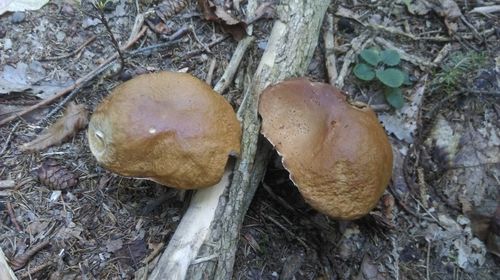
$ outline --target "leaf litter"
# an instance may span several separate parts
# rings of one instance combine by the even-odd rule
[[[294,187],[286,184],[288,175],[268,175],[282,201],[278,203],[260,188],[245,219],[235,266],[235,277],[241,279],[273,279],[290,275],[296,279],[354,279],[358,277],[425,279],[427,270],[431,277],[440,274],[447,280],[451,268],[464,278],[494,279],[495,264],[488,252],[494,252],[494,224],[496,204],[494,190],[498,168],[491,160],[497,146],[494,110],[485,114],[471,127],[464,123],[457,125],[464,116],[475,115],[474,111],[453,111],[469,106],[466,97],[440,109],[441,118],[422,123],[427,130],[437,123],[444,131],[443,136],[423,135],[434,140],[425,146],[431,151],[429,157],[421,156],[421,164],[414,168],[424,168],[424,180],[415,185],[396,186],[402,196],[395,196],[395,205],[388,210],[381,206],[374,210],[374,214],[355,222],[331,221],[294,199]],[[73,134],[72,142],[63,145],[53,144],[52,148],[38,153],[20,153],[19,147],[38,129],[22,121],[19,128],[14,131],[11,126],[1,127],[1,139],[13,131],[12,144],[0,157],[0,180],[11,180],[16,183],[9,191],[16,219],[23,227],[38,233],[33,240],[16,233],[8,215],[2,216],[6,222],[0,233],[1,246],[10,257],[45,238],[51,238],[51,246],[39,252],[20,273],[27,273],[29,268],[55,260],[56,264],[43,269],[35,275],[41,279],[69,277],[130,279],[136,270],[151,267],[154,258],[168,240],[182,212],[182,203],[175,198],[168,199],[151,214],[142,214],[141,210],[153,199],[164,195],[164,188],[148,182],[117,177],[101,169],[90,156],[83,133]],[[334,18],[335,28],[341,20],[347,20],[351,31],[335,30],[335,54],[341,63],[353,39],[366,30],[370,41],[374,36],[369,31],[371,23],[393,28],[374,27],[377,36],[391,42],[408,53],[430,61],[444,44],[440,41],[421,41],[414,34],[424,33],[449,40],[455,50],[466,48],[446,35],[448,26],[442,24],[442,16],[428,12],[426,17],[412,16],[400,0],[388,5],[381,1],[376,10],[372,4],[345,5],[345,10]],[[205,77],[210,59],[218,60],[213,77],[219,77],[236,42],[228,40],[210,47],[213,53],[204,53],[198,42],[190,38],[182,47],[130,60],[129,70],[185,69],[199,77]],[[392,116],[383,122],[396,143],[399,173],[395,183],[402,185],[414,178],[403,174],[407,167],[404,160],[414,163],[414,155],[408,143],[418,143],[418,125],[408,123],[418,119],[419,110],[429,107],[428,87],[419,82],[407,95],[405,114],[395,111],[382,111],[381,116]],[[49,30],[61,31],[83,38],[102,33],[100,21],[85,27],[86,32],[60,21],[56,26],[50,18],[58,14],[47,5],[39,11],[25,13],[28,20],[16,26],[25,38],[36,38],[51,54],[64,53],[65,43],[51,38]],[[99,38],[80,55],[42,65],[47,71],[55,67],[68,71],[70,76],[76,78],[97,65],[100,58],[115,51],[105,39]],[[157,38],[181,28],[187,22],[194,25],[201,42],[212,42],[221,35],[219,30],[193,16],[201,12],[189,4],[181,13],[168,18],[162,33],[151,29],[145,44],[157,42]],[[54,159],[66,169],[78,175],[78,182],[74,187],[60,190],[33,180],[32,171],[47,159]],[[78,103],[93,106],[112,88],[121,81],[116,77],[106,77],[88,87],[77,97]],[[123,11],[135,14],[134,3],[124,2],[116,11],[106,11],[117,37],[128,35],[129,22]],[[34,71],[36,79],[9,87],[18,89],[0,94],[0,99],[13,94],[23,101],[29,97],[46,98],[30,87],[45,81],[50,74]],[[248,23],[254,18],[245,18],[244,10],[248,1],[215,1],[230,17],[225,19]],[[376,105],[383,102],[372,89],[348,79],[346,83],[354,97]],[[18,62],[30,65],[32,57],[16,52],[17,39],[11,50],[15,55],[6,60],[6,50],[0,50],[0,62],[17,70]],[[309,74],[319,81],[325,78],[320,44],[311,65]],[[467,7],[457,2],[469,21],[482,33],[485,22],[491,25],[493,18],[468,17],[467,11],[477,7],[475,3]],[[456,35],[466,37],[467,43],[482,48],[493,44],[478,44],[460,21],[448,16],[458,27]],[[260,41],[266,41],[268,22],[263,21],[254,26]],[[433,64],[413,70],[414,76],[421,80]],[[395,228],[385,227],[373,222],[378,215],[382,219],[389,218]],[[262,50],[257,50],[246,61],[250,70]],[[284,265],[283,260],[300,259],[292,269]],[[81,24],[85,19],[76,12],[72,20]],[[199,52],[188,60],[183,59],[185,52]],[[237,100],[241,86],[230,90]],[[440,160],[441,150],[454,155]],[[138,1],[143,8],[146,2],[156,4],[167,1]],[[425,210],[410,197],[409,193],[426,206]],[[280,206],[283,201],[290,204],[295,211]],[[1,17],[0,24],[9,25],[8,17]],[[418,189],[425,185],[427,191],[420,197]],[[495,36],[485,32],[485,39],[489,42]],[[341,10],[333,3],[329,13]],[[242,70],[239,80],[251,73]],[[152,23],[158,23],[157,14],[153,14]],[[46,57],[34,47],[37,57]],[[146,244],[158,244],[157,248],[147,248]],[[406,205],[414,214],[408,212],[400,205]],[[270,172],[281,172],[274,168],[269,168]],[[305,240],[306,247],[296,241]],[[491,99],[481,99],[486,105]],[[425,1],[437,5],[439,1]],[[448,135],[452,141],[443,141]],[[0,205],[6,200],[1,196]],[[276,223],[269,223],[271,217]]]
[[[19,148],[23,151],[39,151],[54,145],[59,144],[76,134],[80,130],[86,127],[88,120],[88,113],[83,104],[78,105],[72,101],[67,107],[62,117],[60,118],[53,124],[44,130],[35,139],[30,142],[24,144]]]

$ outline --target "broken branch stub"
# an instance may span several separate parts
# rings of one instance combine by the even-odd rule
[[[244,91],[244,99],[238,111],[238,116],[242,122],[243,131],[241,156],[236,163],[230,181],[196,193],[189,208],[190,214],[183,217],[170,243],[156,265],[149,279],[231,279],[240,229],[245,215],[256,189],[264,174],[270,150],[270,146],[259,141],[260,122],[257,111],[260,92],[267,86],[291,77],[302,76],[307,69],[317,44],[320,29],[329,1],[283,0],[277,8],[278,18],[275,22],[266,49],[250,84]],[[210,221],[199,222],[200,217],[211,217]],[[216,193],[218,195],[207,195],[206,191]],[[214,214],[207,215],[207,210]],[[216,207],[211,206],[216,202]],[[195,233],[187,235],[188,232]]]

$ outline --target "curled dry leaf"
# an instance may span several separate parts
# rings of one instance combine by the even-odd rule
[[[61,143],[72,136],[87,125],[88,121],[88,113],[83,105],[78,105],[72,102],[71,101],[62,117],[56,121],[53,125],[45,129],[37,138],[30,142],[22,145],[21,150],[24,151],[38,151],[54,145],[60,144]]]
[[[61,165],[54,160],[48,159],[42,163],[41,167],[36,170],[38,179],[41,183],[53,189],[62,190],[73,187],[78,183],[77,176],[65,167]]]

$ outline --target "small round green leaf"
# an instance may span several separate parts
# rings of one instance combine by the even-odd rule
[[[400,88],[388,88],[385,92],[385,97],[387,102],[393,107],[397,109],[399,109],[403,107],[404,103],[404,98],[402,92]]]
[[[382,70],[378,70],[376,73],[376,77],[385,85],[392,88],[396,88],[401,86],[403,84],[404,80],[404,76],[403,72],[398,69],[394,68],[387,68],[389,69]]]
[[[380,56],[383,63],[389,66],[394,66],[399,64],[400,62],[400,56],[398,52],[394,50],[385,50],[380,53]]]
[[[404,80],[403,85],[407,86],[411,86],[413,84],[410,79],[408,73],[404,72],[403,71],[404,76]]]
[[[371,81],[375,77],[375,73],[373,69],[373,68],[366,64],[360,63],[362,64],[358,64],[354,67],[353,71],[356,77],[362,80],[367,81]]]
[[[374,49],[363,49],[365,50],[361,51],[360,56],[364,61],[371,65],[376,66],[381,60],[381,58],[378,51]]]

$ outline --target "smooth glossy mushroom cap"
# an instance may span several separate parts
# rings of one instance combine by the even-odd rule
[[[99,163],[112,171],[124,176],[146,178],[167,186],[184,189],[193,189],[211,186],[218,182],[222,176],[229,156],[239,154],[240,148],[241,128],[233,109],[225,99],[214,91],[204,82],[188,74],[171,72],[160,72],[136,77],[118,86],[98,107],[92,116],[89,124],[88,137],[91,151]]]
[[[260,96],[259,112],[262,118],[262,133],[271,142],[282,157],[283,165],[290,173],[290,177],[308,203],[314,208],[334,218],[341,219],[356,219],[366,214],[374,207],[387,186],[392,175],[392,149],[387,137],[374,112],[366,106],[358,107],[348,104],[345,96],[336,88],[328,84],[311,82],[306,79],[301,78],[286,81],[267,88]]]

